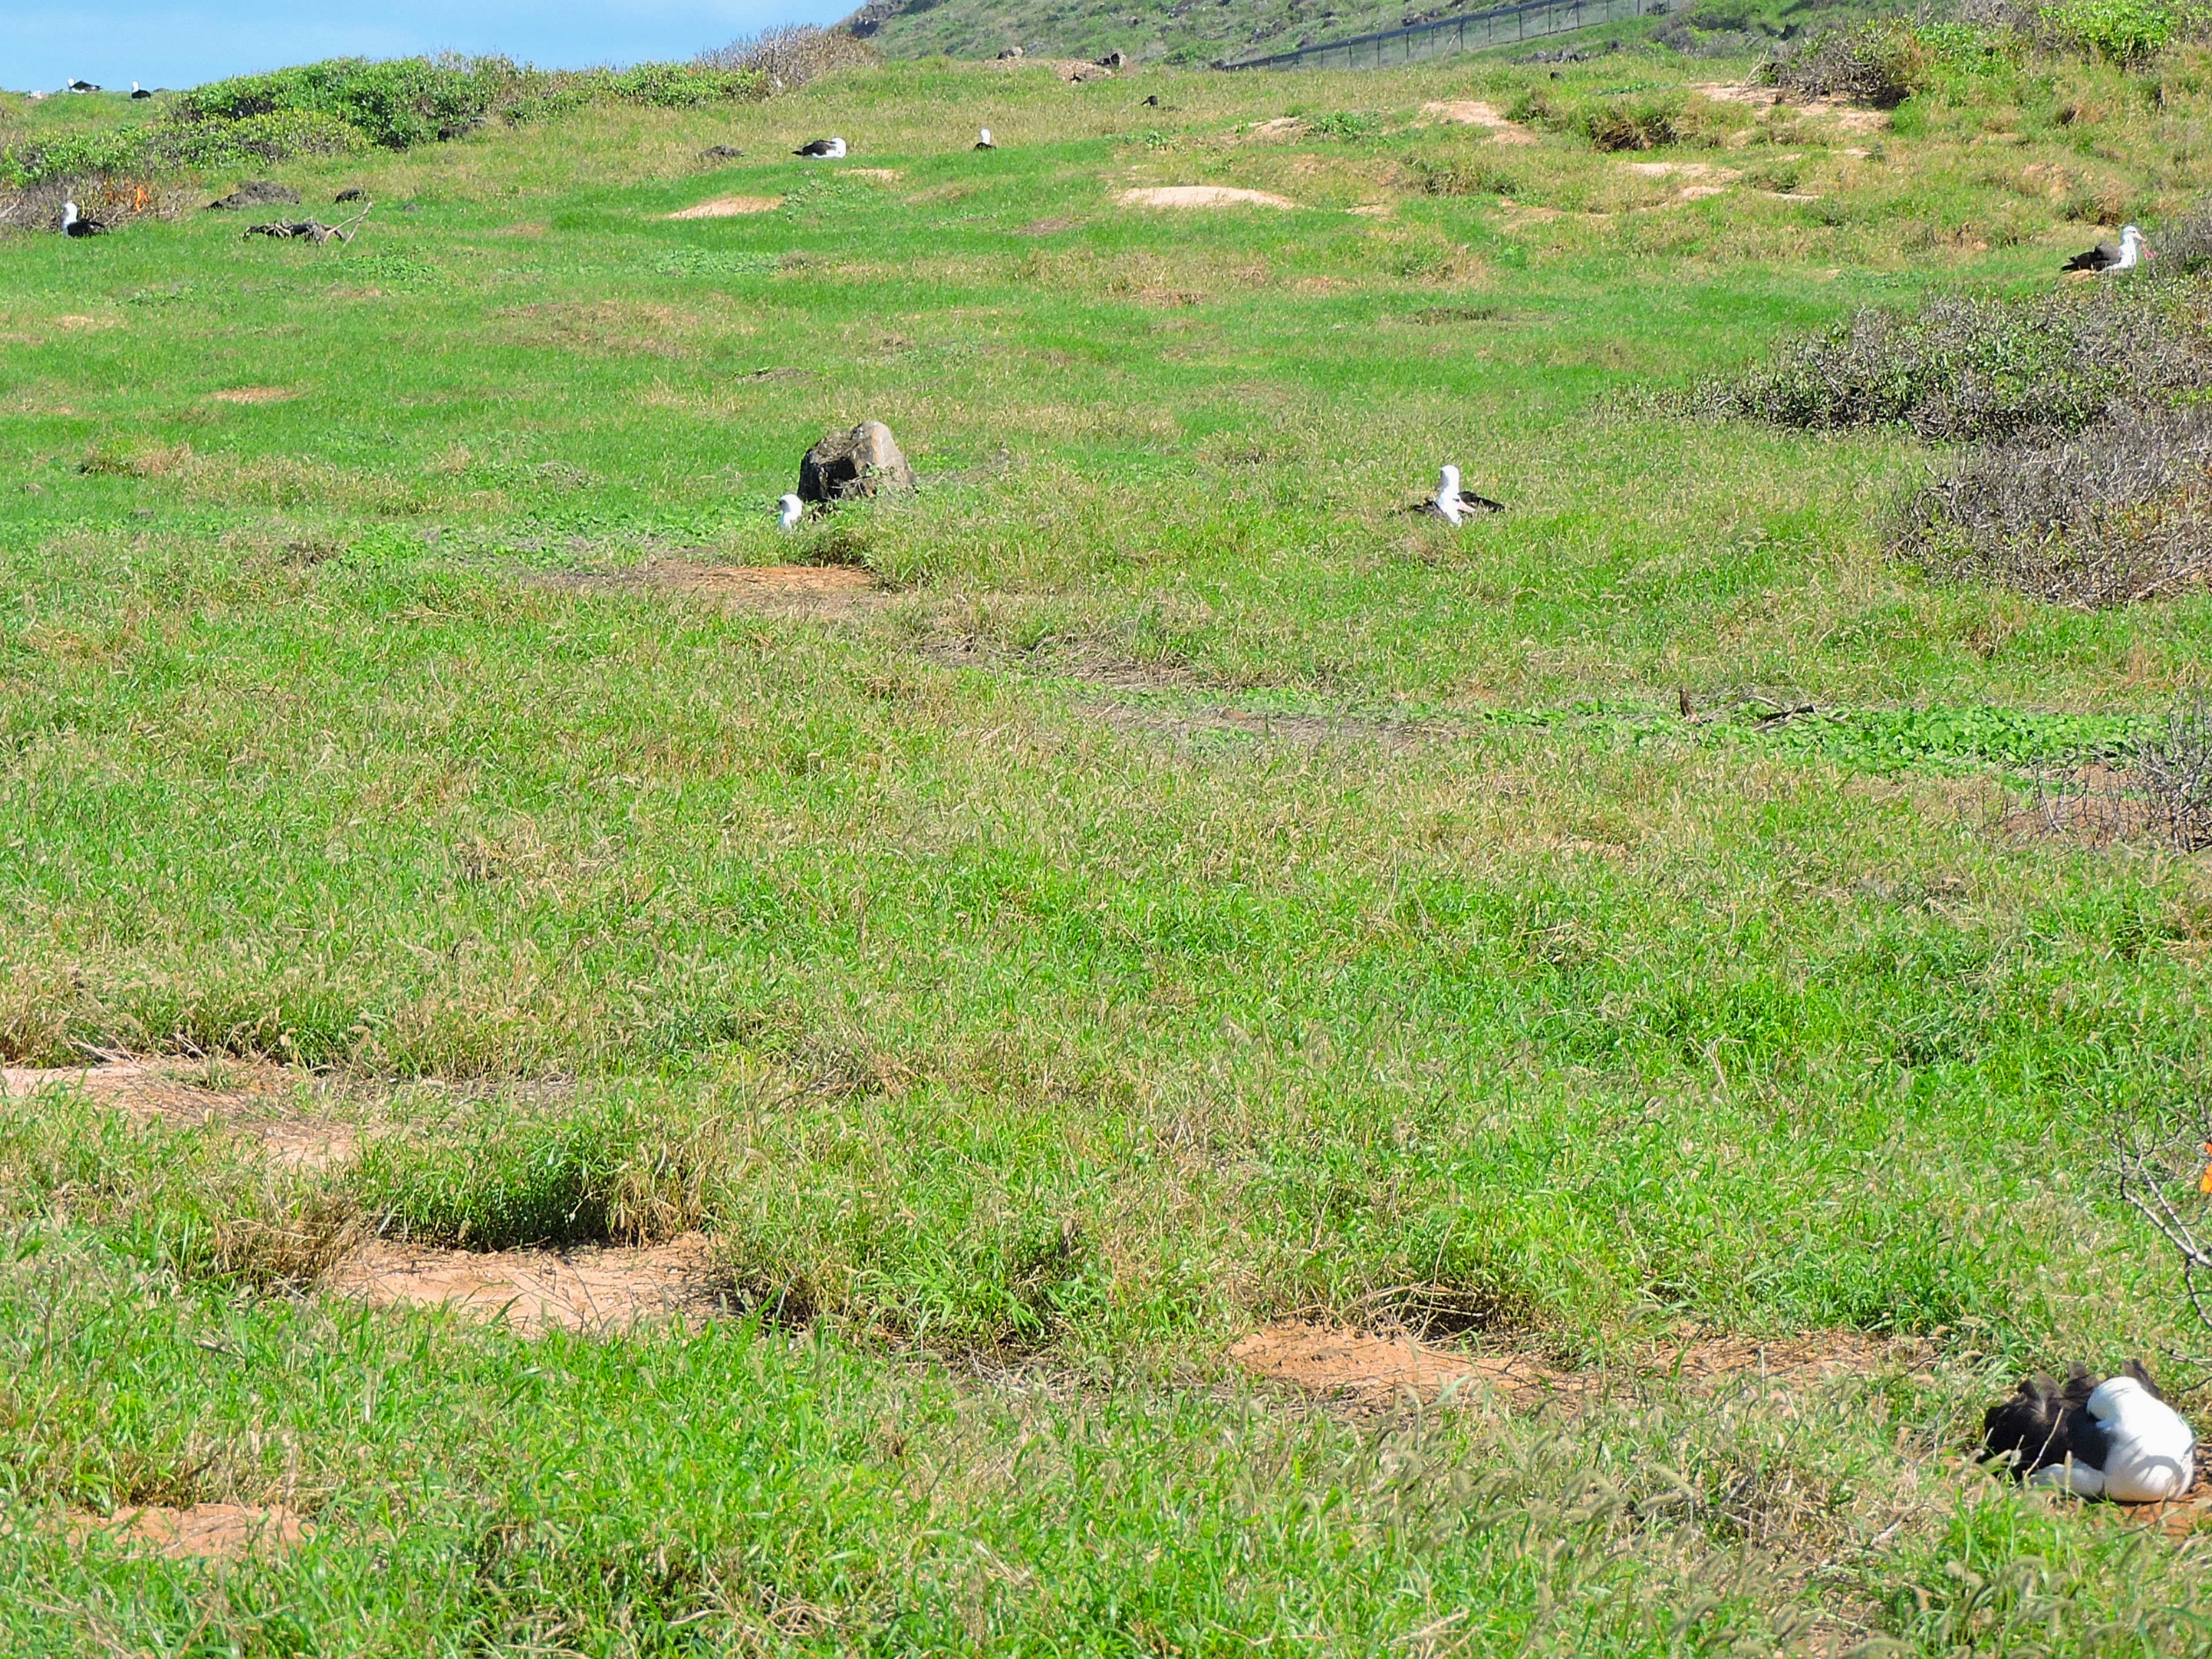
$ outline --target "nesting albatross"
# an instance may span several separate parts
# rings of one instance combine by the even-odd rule
[[[64,203],[60,229],[66,237],[77,238],[106,234],[109,228],[105,223],[81,216],[77,204],[71,200]]]
[[[2069,271],[2085,271],[2108,274],[2132,270],[2142,261],[2155,257],[2144,241],[2139,228],[2130,223],[2122,228],[2119,244],[2103,242],[2069,260],[2063,269]]]
[[[988,150],[994,149],[995,146],[990,129],[985,127],[979,129],[979,139],[973,148],[978,150]]]
[[[847,154],[846,141],[840,137],[831,137],[813,139],[793,151],[794,155],[812,159],[843,159]]]
[[[1499,513],[1506,510],[1503,503],[1462,489],[1460,468],[1449,464],[1440,466],[1438,487],[1431,499],[1416,505],[1413,511],[1431,514],[1457,527],[1467,514],[1476,512]]]
[[[786,532],[795,531],[804,514],[805,504],[797,494],[787,493],[780,496],[779,504],[780,510],[779,521],[780,528]]]

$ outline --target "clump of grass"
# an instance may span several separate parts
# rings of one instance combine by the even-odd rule
[[[575,1111],[547,1111],[507,1101],[482,1103],[459,1123],[423,1126],[427,1132],[381,1136],[365,1147],[354,1180],[356,1201],[382,1231],[408,1237],[483,1250],[533,1244],[639,1243],[671,1237],[700,1225],[705,1212],[708,1181],[722,1163],[713,1126],[650,1117],[632,1101],[617,1098]]]
[[[1685,136],[1678,109],[1662,103],[1634,103],[1611,100],[1584,110],[1576,118],[1575,125],[1601,153],[1644,151],[1674,144]]]
[[[1518,193],[1522,186],[1513,175],[1489,161],[1476,157],[1416,158],[1407,163],[1414,184],[1427,195],[1447,197],[1490,195],[1511,196]]]
[[[1309,124],[1309,131],[1316,136],[1349,141],[1359,140],[1376,137],[1383,128],[1379,117],[1366,112],[1336,112],[1316,118]]]
[[[1788,344],[1771,362],[1734,381],[1703,387],[1694,400],[1711,413],[1819,430],[1899,422],[1928,440],[1959,441],[2003,441],[2033,431],[2077,431],[2100,421],[2120,400],[2196,390],[2212,384],[2212,343],[2187,313],[2199,292],[2149,282],[2101,283],[2087,295],[2069,292],[2013,301],[1951,295],[1929,301],[1915,314],[1869,307],[1828,332]]]
[[[2123,605],[2205,580],[2212,562],[2212,411],[2194,405],[2179,410],[2135,410],[2078,436],[2055,442],[2038,434],[1978,453],[1956,471],[1917,492],[1904,507],[1896,544],[1902,553],[1941,579],[1990,580],[2051,602],[2089,607]]]

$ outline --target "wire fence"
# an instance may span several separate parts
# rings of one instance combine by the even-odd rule
[[[1522,0],[1515,3],[1244,60],[1217,62],[1216,69],[1370,68],[1411,62],[1426,57],[1495,46],[1668,10],[1671,0]]]

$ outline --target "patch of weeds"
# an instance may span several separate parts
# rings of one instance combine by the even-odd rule
[[[1339,112],[1316,118],[1309,123],[1309,130],[1318,137],[1346,141],[1357,141],[1377,137],[1382,131],[1382,121],[1378,116],[1361,112]]]
[[[1523,188],[1515,175],[1487,161],[1472,157],[1440,159],[1421,157],[1411,160],[1407,166],[1414,182],[1422,191],[1431,196],[1455,197],[1485,195],[1515,196]]]
[[[474,475],[492,487],[564,493],[596,488],[603,482],[599,474],[556,459],[533,463],[518,462],[493,463],[473,469]]]
[[[1610,101],[1584,110],[1575,121],[1576,128],[1601,153],[1644,151],[1675,144],[1685,134],[1679,122],[1680,110],[1668,104]]]
[[[1942,580],[1992,581],[2048,602],[2091,607],[2126,605],[2202,583],[2212,574],[2212,409],[2193,405],[2177,410],[2134,410],[2077,436],[2057,441],[2039,433],[1976,453],[1952,474],[1913,494],[1902,509],[1894,543],[1899,553]]]
[[[713,250],[702,247],[685,246],[665,250],[653,267],[659,275],[678,276],[746,276],[772,275],[780,268],[781,255],[765,252]]]
[[[2022,773],[2073,767],[2131,751],[2150,729],[2140,717],[2081,715],[1980,706],[1977,707],[1852,710],[1812,714],[1785,720],[1771,720],[1759,728],[1759,738],[1779,750],[1869,773],[1973,769],[1992,765]]]
[[[401,252],[384,252],[363,255],[347,255],[338,267],[348,278],[373,283],[380,287],[395,290],[422,290],[444,286],[444,271],[432,263]]]
[[[2142,742],[2136,746],[2135,773],[2158,821],[2178,846],[2193,852],[2212,845],[2212,707],[2200,698],[2172,712],[2163,734]]]

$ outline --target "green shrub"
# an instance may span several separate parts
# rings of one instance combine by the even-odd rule
[[[1585,110],[1576,118],[1576,127],[1601,152],[1641,151],[1674,144],[1684,134],[1679,108],[1662,104],[1632,105],[1610,101]]]
[[[2061,0],[2060,3],[2044,8],[2037,16],[2045,31],[2059,44],[2086,55],[2120,64],[2141,64],[2156,56],[2177,34],[2183,21],[2173,9],[2154,0]]]
[[[453,137],[482,125],[504,94],[515,90],[523,73],[505,58],[434,59],[416,58],[378,61],[343,58],[211,84],[185,94],[176,108],[185,121],[238,121],[283,112],[310,112],[336,118],[358,130],[373,144],[393,149]]]
[[[1353,141],[1376,137],[1382,130],[1380,118],[1367,113],[1354,112],[1339,112],[1314,119],[1310,125],[1310,130],[1317,136]]]

